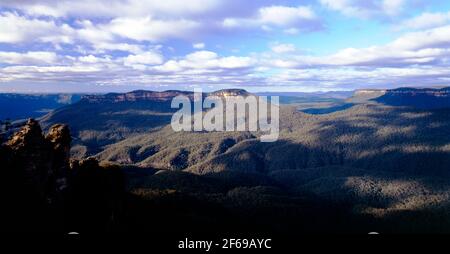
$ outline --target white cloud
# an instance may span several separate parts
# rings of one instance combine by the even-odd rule
[[[399,14],[402,10],[403,12],[404,5],[405,7],[406,0],[383,0],[382,3],[381,2],[383,12],[390,16],[393,16]]]
[[[78,29],[64,23],[60,24],[50,19],[45,19],[29,18],[25,16],[21,16],[16,13],[7,12],[0,14],[0,42],[11,43],[23,43],[46,42],[57,44],[63,43],[68,44],[72,44],[79,40],[96,44],[112,43],[114,40],[114,35],[108,30],[98,25],[94,25],[91,21],[87,20],[77,21]]]
[[[25,65],[34,64],[38,65],[47,64],[53,64],[57,63],[57,59],[58,59],[57,55],[53,52],[32,51],[32,52],[23,53],[13,52],[0,52],[0,63],[20,65]]]
[[[156,20],[149,17],[143,18],[118,18],[113,20],[107,25],[107,29],[113,33],[119,36],[139,41],[158,41],[170,38],[185,38],[190,36],[194,33],[195,29],[199,27],[199,23],[194,21],[181,19],[179,20]]]
[[[7,12],[0,14],[0,42],[9,43],[16,43],[26,41],[32,41],[36,38],[40,38],[44,36],[60,34],[59,29],[53,21],[49,21],[34,19],[28,19],[24,17],[20,16],[16,13]]]
[[[255,64],[255,60],[249,57],[236,57],[238,56],[219,57],[216,52],[208,51],[198,51],[187,55],[182,59],[177,61],[171,60],[160,66],[155,67],[154,69],[159,71],[168,72],[184,72],[193,73],[193,71],[196,73],[201,73],[215,71],[221,72],[227,69],[232,69],[251,68]]]
[[[144,50],[142,45],[123,43],[96,43],[92,45],[95,49],[95,51],[99,53],[103,53],[106,51],[121,51],[130,52],[136,54],[142,53]]]
[[[268,84],[277,84],[281,87],[286,86],[302,87],[306,89],[319,90],[333,90],[337,88],[342,89],[356,89],[362,86],[373,86],[379,88],[384,88],[400,86],[420,86],[446,84],[446,78],[450,73],[450,69],[441,67],[436,68],[424,67],[415,67],[401,68],[390,67],[371,69],[363,69],[348,67],[340,68],[314,69],[288,70],[284,70],[266,79]]]
[[[204,61],[217,59],[218,57],[217,53],[210,51],[196,51],[196,52],[189,54],[185,57],[188,60],[194,62],[199,62]]]
[[[313,20],[317,18],[314,12],[310,7],[302,6],[297,7],[277,6],[271,6],[269,7],[264,7],[259,10],[259,14],[260,22],[264,24],[272,24],[280,26],[284,26],[295,25],[297,21],[304,20]]]
[[[269,55],[263,60],[267,65],[279,68],[313,68],[331,66],[359,66],[370,67],[407,66],[417,64],[431,64],[438,65],[449,61],[450,53],[450,25],[433,29],[417,32],[408,33],[385,45],[375,46],[364,48],[348,48],[340,50],[331,55],[319,56],[297,55],[293,54],[281,57]],[[283,45],[281,51],[285,50]]]
[[[324,89],[347,84],[400,84],[419,80],[421,85],[434,84],[444,80],[448,81],[450,73],[450,34],[449,13],[426,13],[401,23],[402,29],[429,29],[424,31],[406,33],[390,43],[364,48],[347,48],[328,55],[308,55],[300,52],[293,44],[273,43],[267,52],[225,56],[206,49],[204,34],[212,33],[234,32],[242,28],[267,36],[266,32],[282,32],[288,34],[297,34],[307,30],[317,29],[322,25],[320,17],[309,6],[262,6],[253,2],[243,4],[241,8],[221,10],[218,1],[205,1],[195,0],[189,7],[180,0],[154,1],[123,0],[103,1],[15,1],[3,0],[13,4],[21,2],[24,6],[17,6],[18,11],[3,11],[0,15],[0,42],[12,44],[21,52],[0,52],[0,82],[61,82],[91,84],[156,84],[160,85],[233,84],[252,86],[319,86]],[[346,15],[366,18],[383,16],[389,18],[396,16],[406,7],[406,1],[358,0],[320,0],[323,4]],[[197,52],[171,58],[161,53],[175,44],[155,46],[154,42],[172,39],[184,39]],[[223,49],[239,48],[243,52],[249,52],[248,45],[223,45]],[[49,42],[53,44],[59,55],[49,51]],[[242,11],[247,4],[253,7]],[[90,9],[82,9],[89,5]]]
[[[295,28],[287,28],[289,29],[285,29],[284,32],[285,33],[291,35],[295,35],[299,33],[300,32],[299,29]]]
[[[222,68],[228,69],[243,68],[247,68],[252,66],[254,62],[254,60],[253,59],[249,57],[244,57],[231,56],[227,57],[224,57],[220,59],[219,58],[219,62],[218,66]]]
[[[420,15],[402,22],[399,26],[395,27],[398,29],[427,29],[435,27],[438,27],[449,23],[450,21],[450,12],[446,13],[435,13],[425,12]]]
[[[124,59],[124,63],[126,66],[141,65],[157,65],[163,63],[164,59],[162,55],[160,53],[154,52],[146,52],[141,54],[135,55],[130,55],[125,58]]]
[[[29,14],[25,15],[21,12],[4,12],[0,14],[0,42],[11,43],[27,43],[42,42],[54,44],[55,49],[60,50],[64,47],[60,44],[73,44],[85,52],[94,53],[87,48],[93,48],[99,52],[107,50],[118,50],[138,53],[141,49],[129,45],[147,42],[157,42],[172,39],[185,39],[191,41],[193,37],[219,29],[214,19],[223,17],[236,7],[228,7],[223,0],[204,1],[200,0],[194,0],[187,5],[182,0],[155,1],[151,0],[144,1],[138,0],[88,1],[84,0],[76,1],[55,1],[51,0],[43,1],[18,1],[4,0],[0,6],[15,8]],[[272,31],[280,26],[286,33],[291,34],[306,30],[314,30],[322,25],[311,7],[305,6],[294,7],[280,6],[268,6],[255,8],[257,16],[248,18],[241,16],[225,19],[223,24],[227,27],[241,27],[241,23],[248,28],[260,28],[267,31]],[[206,46],[198,42],[193,48],[202,49]],[[68,22],[67,17],[76,17],[75,21]],[[227,7],[223,13],[219,7]],[[260,5],[249,4],[252,8]],[[237,1],[232,1],[235,6]]]
[[[450,25],[446,25],[448,26],[444,26],[428,30],[417,32],[408,33],[402,36],[389,45],[394,48],[400,49],[413,50],[417,50],[427,48],[446,48],[450,46]]]
[[[80,21],[77,23],[83,27],[81,28],[76,30],[77,36],[80,40],[91,42],[96,44],[99,43],[103,43],[112,42],[114,41],[114,37],[112,33],[107,29],[101,25],[94,25],[91,21],[87,20],[82,20],[84,21]]]
[[[286,31],[303,30],[314,30],[321,26],[320,21],[310,6],[305,6],[292,7],[284,6],[270,6],[260,8],[256,17],[250,18],[227,18],[223,20],[222,25],[227,28],[252,27],[259,27],[267,31],[272,30],[272,26],[286,28]]]
[[[5,12],[0,14],[0,42],[7,43],[19,43],[48,42],[54,44],[74,44],[80,42],[89,42],[94,48],[106,50],[115,50],[112,45],[117,46],[119,50],[124,50],[136,53],[139,49],[129,44],[120,42],[119,38],[141,41],[158,41],[170,38],[187,38],[193,35],[200,24],[191,20],[181,19],[159,20],[150,17],[138,18],[117,18],[105,23],[99,23],[95,24],[89,20],[81,20],[76,22],[76,26],[71,26],[65,23],[57,22],[51,19],[43,18],[31,18],[10,12]]]
[[[194,45],[193,43],[193,48],[196,49],[204,49],[205,47],[205,43],[195,43]]]
[[[169,16],[194,15],[204,13],[216,7],[222,2],[218,0],[190,0],[188,5],[185,0],[166,0],[162,1],[158,0],[98,0],[94,1],[88,0],[56,0],[32,1],[2,0],[2,5],[19,9],[30,15],[38,16],[71,17],[83,18],[100,17],[110,18],[125,17],[144,17],[150,15],[159,15],[163,17]]]
[[[142,52],[142,46],[134,44],[118,42],[116,35],[108,25],[94,24],[88,20],[77,21],[78,28],[75,28],[64,23],[60,24],[50,19],[39,19],[35,18],[31,19],[16,13],[6,12],[0,14],[0,42],[7,43],[23,43],[30,44],[42,42],[46,42],[54,44],[60,50],[59,44],[75,44],[79,47],[84,46],[79,42],[86,42],[92,46],[97,52],[103,52],[106,50],[117,50],[138,53]],[[143,29],[141,26],[135,29]],[[163,29],[163,27],[158,28]]]
[[[363,16],[367,15],[367,10],[361,9],[352,2],[354,1],[346,0],[320,0],[320,3],[330,9],[341,12],[342,13],[349,16]]]
[[[82,56],[78,57],[78,61],[82,63],[94,64],[101,63],[112,63],[113,61],[111,56],[98,57],[93,55],[88,55],[86,56]]]
[[[377,16],[393,16],[397,15],[402,12],[405,8],[407,1],[403,0],[320,0],[320,3],[324,6],[332,10],[340,12],[347,16],[362,18],[371,18]]]
[[[281,54],[283,53],[287,53],[296,51],[296,47],[292,44],[276,44],[272,46],[271,49],[273,52]]]

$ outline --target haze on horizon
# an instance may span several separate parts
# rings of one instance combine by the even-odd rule
[[[158,90],[178,89],[185,90],[200,87],[207,91],[229,88],[241,88],[252,92],[273,91],[292,91],[299,92],[349,90],[361,88],[390,88],[404,86],[447,86],[450,79],[450,2],[434,0],[326,0],[284,1],[192,0],[116,0],[78,1],[60,0],[2,0],[0,4],[0,92],[90,92],[127,91],[139,89]]]

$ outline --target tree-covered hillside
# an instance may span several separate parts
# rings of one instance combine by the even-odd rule
[[[140,101],[105,103],[80,103],[58,110],[44,118],[44,126],[61,120],[73,127],[74,144],[71,152],[77,156],[92,155],[101,161],[118,165],[126,172],[128,191],[146,200],[161,202],[160,197],[170,206],[179,198],[201,203],[212,209],[231,211],[243,221],[249,221],[246,216],[242,217],[244,211],[251,210],[256,212],[254,226],[260,225],[266,216],[277,217],[287,231],[292,230],[288,225],[303,225],[306,231],[315,229],[308,223],[313,219],[325,220],[331,227],[318,228],[319,231],[337,230],[340,216],[349,218],[354,227],[347,230],[363,231],[369,229],[368,225],[389,232],[407,231],[412,227],[422,230],[441,232],[449,229],[450,186],[447,180],[450,175],[450,109],[421,109],[408,106],[391,106],[371,100],[357,102],[350,108],[327,114],[308,114],[300,111],[297,104],[280,105],[280,137],[275,143],[264,143],[259,140],[260,132],[174,132],[169,124],[172,112],[164,102]],[[325,211],[316,210],[329,208],[338,218],[333,217]],[[294,219],[295,215],[305,213],[305,219]],[[285,207],[288,214],[279,214]]]

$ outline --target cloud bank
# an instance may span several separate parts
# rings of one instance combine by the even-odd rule
[[[450,78],[448,69],[450,52],[450,11],[435,12],[425,11],[415,15],[405,15],[412,12],[411,1],[401,0],[373,0],[369,1],[349,0],[330,1],[326,0],[308,1],[287,1],[284,6],[275,1],[254,1],[250,3],[234,0],[194,0],[188,2],[177,0],[155,1],[120,0],[104,1],[54,1],[50,0],[14,1],[7,0],[0,3],[0,91],[12,90],[16,84],[25,84],[36,91],[44,84],[58,84],[60,89],[82,83],[84,88],[95,87],[145,87],[151,89],[177,88],[184,89],[191,86],[201,86],[211,90],[228,87],[240,87],[258,91],[271,90],[345,90],[363,87],[421,86],[446,85]],[[382,24],[396,35],[389,41],[361,47],[342,47],[331,53],[316,53],[299,46],[303,39],[329,36],[327,42],[318,41],[325,45],[332,44],[339,26],[334,24],[335,20],[350,22],[356,27],[363,21],[372,24]],[[347,41],[351,42],[353,34],[345,34]],[[342,40],[341,34],[336,40]]]

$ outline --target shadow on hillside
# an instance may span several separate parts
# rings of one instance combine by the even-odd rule
[[[370,177],[370,173],[363,170],[357,172],[353,169],[348,168],[339,172],[337,168],[330,167],[326,170],[336,170],[336,175],[329,171],[328,176],[320,174],[307,180],[301,186],[295,185],[295,177],[308,178],[307,174],[299,174],[287,176],[283,179],[272,174],[242,172],[230,171],[200,175],[177,171],[168,171],[149,176],[132,188],[132,199],[126,208],[128,229],[155,232],[238,232],[281,233],[285,234],[300,233],[349,233],[353,232],[366,233],[371,231],[420,233],[431,232],[448,232],[449,221],[443,221],[442,218],[447,208],[412,209],[395,210],[379,218],[361,212],[357,207],[371,207],[375,209],[385,209],[407,195],[398,197],[376,196],[377,193],[367,193],[361,196],[354,193],[350,186],[345,185],[345,179],[357,176]],[[389,181],[412,181],[404,176],[384,176],[371,177]],[[336,180],[330,183],[326,181],[333,178]],[[313,171],[319,169],[307,169]]]
[[[343,117],[321,122],[315,133],[320,143],[333,147],[337,147],[342,151],[344,159],[344,165],[360,168],[393,172],[401,172],[409,174],[433,177],[450,175],[449,167],[450,163],[450,110],[423,111],[397,110],[390,109],[389,111],[373,112],[366,114],[360,114],[354,117]]]
[[[253,139],[239,142],[197,168],[199,175],[181,171],[157,171],[153,169],[102,167],[95,164],[89,165],[83,170],[72,171],[68,178],[69,186],[64,200],[48,212],[47,208],[54,206],[44,199],[37,205],[20,203],[32,192],[10,180],[17,173],[12,165],[8,170],[3,193],[10,203],[22,209],[19,215],[12,212],[1,218],[6,221],[15,216],[23,220],[22,227],[49,231],[150,232],[157,233],[166,232],[247,232],[296,234],[303,233],[365,233],[373,231],[385,232],[428,233],[448,232],[450,228],[448,213],[448,194],[449,157],[448,150],[426,149],[450,144],[448,119],[449,111],[422,112],[418,111],[392,110],[384,113],[377,111],[342,117],[319,122],[319,127],[309,134],[317,136],[314,146],[298,143],[283,139],[273,143],[262,143]],[[38,211],[34,214],[28,215],[36,206]],[[58,227],[48,227],[47,220],[52,223]],[[9,194],[19,186],[18,192]],[[398,205],[398,209],[386,210]],[[436,206],[428,205],[431,200]]]
[[[256,140],[248,140],[238,144],[191,171],[205,175],[196,175],[180,171],[168,171],[142,176],[135,172],[133,176],[128,178],[128,197],[123,209],[123,219],[120,224],[120,230],[160,232],[218,232],[234,231],[249,232],[307,233],[320,232],[368,232],[373,231],[388,232],[427,233],[448,232],[450,227],[448,216],[448,198],[449,186],[445,180],[449,176],[450,150],[443,147],[450,144],[449,110],[442,110],[433,112],[386,108],[373,104],[379,109],[368,112],[360,112],[355,115],[330,118],[318,123],[319,127],[313,130],[309,135],[315,135],[317,142],[312,146],[285,140],[269,143],[261,143]]]
[[[118,142],[128,137],[141,133],[145,133],[169,124],[174,110],[166,103],[135,102],[117,103],[87,103],[81,100],[80,102],[60,108],[52,112],[41,118],[40,122],[45,130],[56,123],[68,124],[72,131],[73,141],[73,145],[80,145],[86,148],[86,152],[85,156],[91,156],[103,150],[105,146]]]

